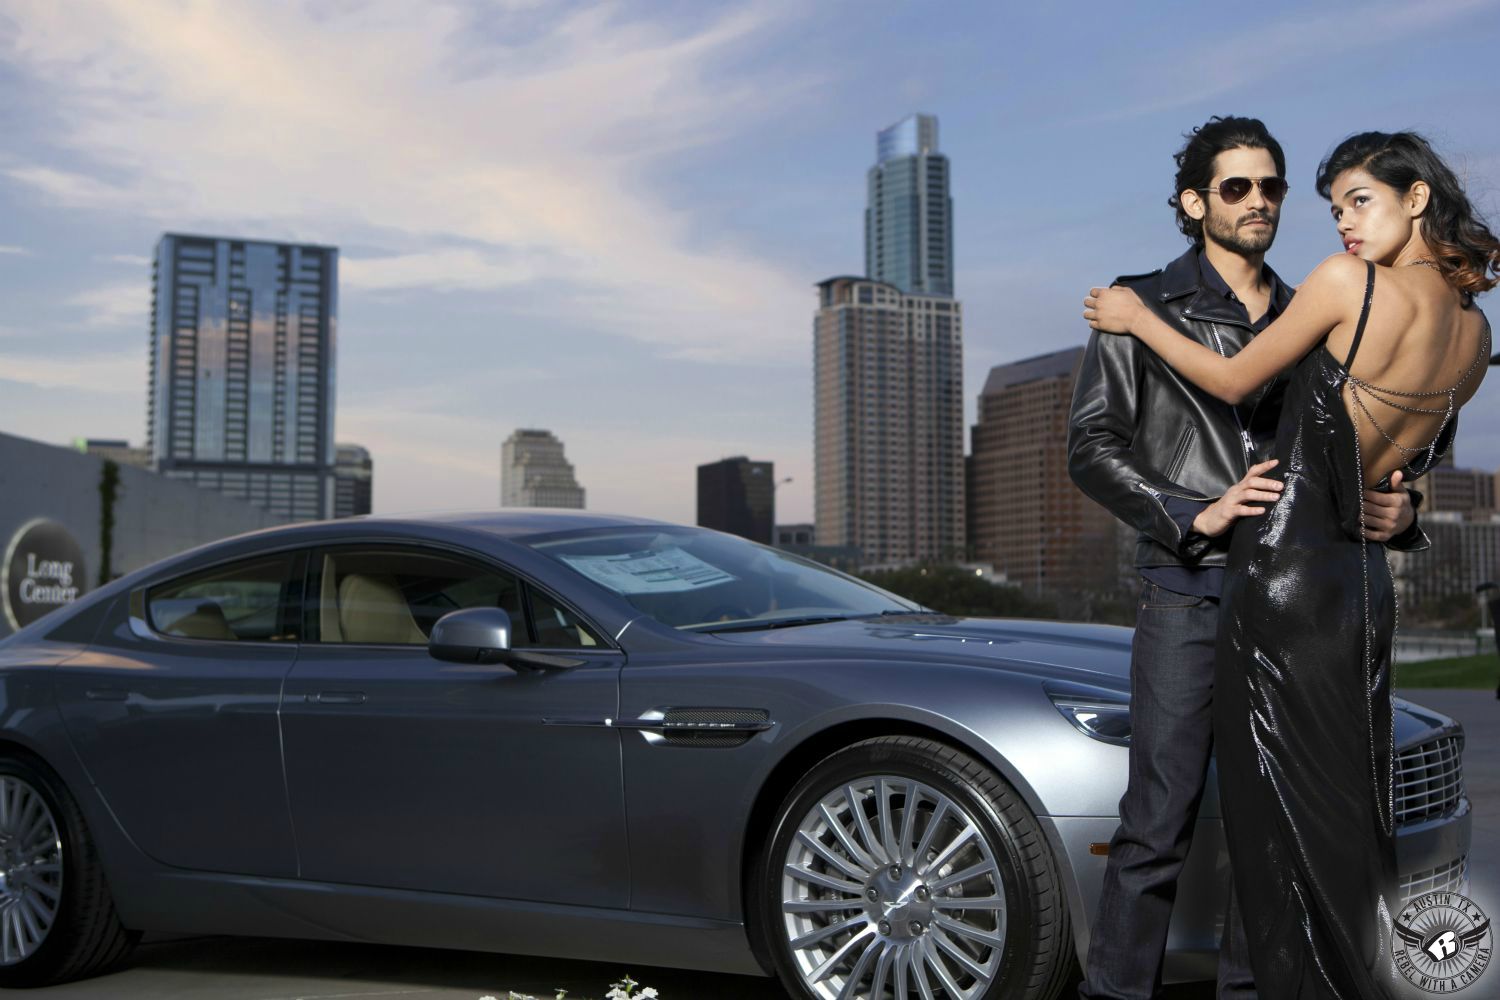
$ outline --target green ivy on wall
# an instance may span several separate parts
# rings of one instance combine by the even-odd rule
[[[113,578],[112,563],[113,534],[115,523],[114,508],[119,495],[120,476],[119,467],[116,462],[106,459],[103,463],[99,485],[100,505],[100,544],[101,554],[98,578],[98,586],[104,586]]]

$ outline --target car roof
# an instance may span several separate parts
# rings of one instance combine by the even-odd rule
[[[507,508],[496,510],[481,510],[419,511],[348,518],[332,522],[320,522],[324,525],[388,525],[395,526],[421,523],[471,529],[509,539],[517,539],[563,531],[618,527],[680,527],[669,522],[646,518],[569,509],[541,508]]]

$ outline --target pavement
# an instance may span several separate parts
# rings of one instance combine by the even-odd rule
[[[510,990],[552,1000],[556,987],[567,989],[570,1000],[599,1000],[626,972],[644,987],[654,987],[663,1000],[773,1000],[786,996],[772,980],[658,968],[625,968],[620,965],[424,949],[263,939],[213,937],[146,940],[120,973],[28,993],[33,997],[133,1000],[211,997],[217,1000],[367,1000],[371,998],[420,998],[424,1000],[474,1000],[487,995],[504,1000]],[[1500,703],[1490,691],[1407,689],[1396,692],[1402,697],[1460,720],[1466,728],[1465,776],[1474,811],[1471,853],[1472,899],[1488,912],[1500,916]],[[1212,983],[1169,986],[1163,1000],[1213,1000]]]

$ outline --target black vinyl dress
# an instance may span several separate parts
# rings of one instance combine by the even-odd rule
[[[1369,1000],[1404,995],[1390,948],[1393,916],[1401,910],[1393,821],[1393,724],[1391,657],[1396,618],[1395,593],[1382,545],[1362,541],[1363,477],[1355,419],[1375,420],[1361,404],[1353,417],[1340,394],[1347,382],[1377,398],[1417,412],[1443,413],[1405,404],[1424,396],[1448,396],[1447,416],[1435,440],[1421,450],[1408,448],[1407,478],[1423,474],[1450,445],[1454,434],[1453,389],[1421,394],[1391,393],[1348,375],[1368,317],[1376,272],[1371,264],[1361,319],[1348,357],[1342,365],[1321,345],[1299,362],[1288,387],[1275,444],[1284,493],[1262,516],[1234,532],[1222,596],[1214,695],[1215,746],[1226,837],[1259,996],[1271,1000]]]

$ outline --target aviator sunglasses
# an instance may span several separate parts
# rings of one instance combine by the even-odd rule
[[[1285,179],[1277,176],[1269,176],[1261,178],[1230,177],[1223,180],[1216,189],[1208,188],[1195,189],[1205,193],[1216,190],[1227,205],[1237,204],[1248,196],[1253,186],[1258,186],[1265,200],[1271,204],[1280,204],[1287,194],[1288,184]]]

